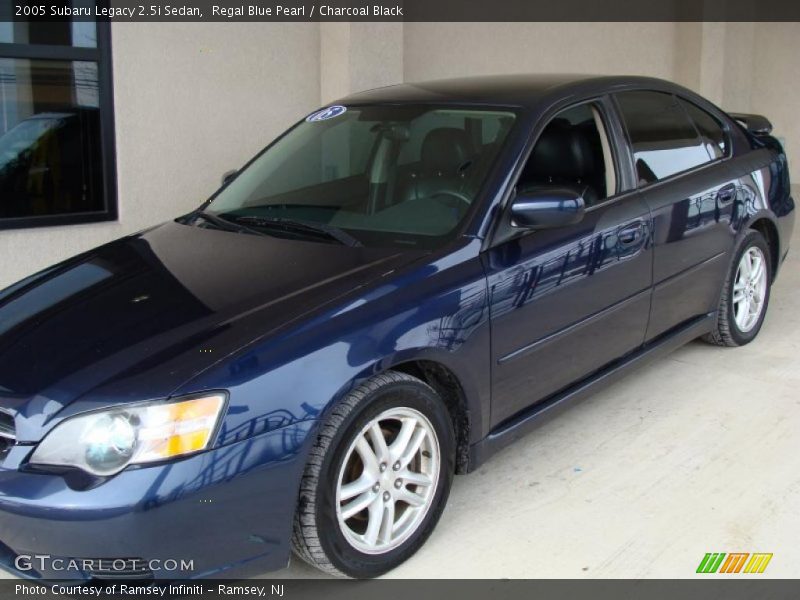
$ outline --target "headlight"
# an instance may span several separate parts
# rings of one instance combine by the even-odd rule
[[[225,394],[215,393],[204,396],[164,403],[115,408],[69,418],[54,428],[37,447],[30,460],[31,464],[40,465],[77,467],[95,475],[104,476],[114,475],[129,465],[156,462],[189,454],[206,449],[211,442],[225,404]]]

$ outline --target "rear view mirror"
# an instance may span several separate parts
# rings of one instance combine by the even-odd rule
[[[553,185],[554,186],[543,186],[530,190],[525,190],[514,199],[511,209],[512,225],[516,227],[540,229],[561,227],[575,224],[582,220],[585,212],[585,202],[582,194],[572,188]]]
[[[238,170],[234,169],[226,172],[222,175],[221,181],[221,185],[223,186],[227,185],[230,181],[234,179],[238,173]]]

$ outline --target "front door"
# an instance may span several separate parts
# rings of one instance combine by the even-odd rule
[[[604,121],[599,107],[588,102],[558,114],[543,131],[516,186],[519,194],[529,185],[574,185],[584,189],[588,209],[582,221],[569,227],[531,231],[489,249],[484,255],[490,295],[492,338],[492,426],[498,425],[536,403],[543,402],[555,394],[642,345],[649,315],[652,273],[651,222],[649,209],[637,192],[619,194]]]

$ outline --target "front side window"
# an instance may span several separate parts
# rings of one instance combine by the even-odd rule
[[[609,139],[599,109],[593,104],[582,104],[562,111],[547,124],[534,146],[517,183],[517,191],[522,194],[537,187],[555,185],[571,187],[582,195],[588,208],[597,205],[617,193],[617,182]]]
[[[455,107],[407,106],[355,106],[327,118],[302,122],[258,157],[218,194],[207,208],[208,212],[226,220],[269,229],[276,234],[291,235],[289,229],[282,232],[269,225],[280,221],[320,225],[344,231],[362,244],[432,247],[449,238],[463,219],[477,196],[515,118],[512,111]]]
[[[637,175],[640,185],[652,183],[701,165],[711,160],[704,144],[686,113],[672,94],[647,91],[631,91],[617,94],[616,96],[632,148]]]
[[[0,23],[0,229],[6,228],[108,220],[116,217],[110,141],[111,120],[108,81],[108,25],[91,22],[17,22],[10,19]]]

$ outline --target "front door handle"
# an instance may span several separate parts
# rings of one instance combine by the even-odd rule
[[[617,236],[619,245],[623,247],[628,247],[633,245],[640,241],[643,236],[644,230],[644,225],[642,221],[622,227],[618,232]]]

